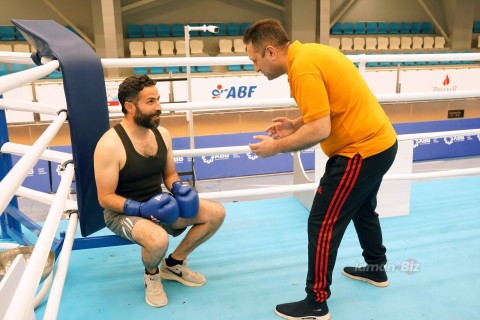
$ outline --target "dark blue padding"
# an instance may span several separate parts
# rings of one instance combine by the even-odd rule
[[[86,42],[63,26],[51,20],[12,20],[13,24],[21,31],[27,40],[36,50],[40,56],[51,56],[59,61],[63,77],[63,84],[67,103],[68,121],[70,129],[72,152],[75,168],[76,190],[80,224],[82,236],[87,236],[105,227],[103,216],[103,210],[99,204],[94,176],[93,156],[95,147],[99,139],[109,128],[109,119],[106,92],[103,69],[100,59]]]

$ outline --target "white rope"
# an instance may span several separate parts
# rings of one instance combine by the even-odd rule
[[[28,173],[38,160],[40,156],[45,150],[63,125],[63,124],[67,117],[66,112],[62,112],[49,126],[41,136],[37,140],[27,154],[25,154],[0,182],[0,215],[2,214],[16,191],[21,185]]]
[[[115,59],[111,58],[101,60],[102,64],[104,68],[134,67],[139,66],[182,66],[188,64],[190,65],[203,66],[207,65],[212,66],[224,65],[245,64],[252,64],[251,60],[246,56],[236,56],[220,57],[198,57],[152,58],[119,58]],[[473,61],[480,60],[480,53],[454,53],[432,54],[422,54],[371,54],[346,55],[353,62],[377,62],[396,61],[400,62],[415,61],[460,61],[469,60]]]
[[[72,154],[55,150],[45,149],[40,155],[38,159],[60,163],[64,163],[68,161],[73,159]],[[33,147],[33,146],[24,145],[11,142],[7,142],[2,145],[0,152],[7,153],[16,155],[23,156],[29,152]]]
[[[57,60],[53,60],[44,65],[36,67],[22,71],[10,74],[0,77],[0,94],[1,94],[15,88],[20,87],[25,84],[32,81],[36,80],[49,74],[59,67],[59,63]]]
[[[14,100],[6,99],[0,99],[0,109],[4,109],[20,111],[39,113],[52,115],[56,115],[61,110],[67,107],[59,108],[58,106],[44,103]]]
[[[318,187],[318,183],[307,183],[303,184],[299,184],[271,187],[265,187],[254,189],[233,190],[229,191],[209,192],[199,193],[199,197],[207,199],[220,201],[231,198],[240,199],[269,195],[276,195],[284,193],[302,192],[309,191],[315,191]],[[438,178],[456,177],[465,176],[476,175],[480,174],[480,168],[470,168],[466,169],[457,169],[444,171],[406,174],[389,174],[385,175],[383,180],[387,181],[398,180],[416,180]]]

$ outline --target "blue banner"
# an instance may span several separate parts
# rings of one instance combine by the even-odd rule
[[[252,153],[245,154],[229,154],[210,156],[194,157],[194,169],[197,180],[225,178],[289,172],[293,172],[293,163],[292,154],[286,153],[267,158],[261,158]],[[466,135],[432,139],[414,139],[414,152],[413,157],[414,161],[432,160],[445,158],[475,156],[480,156],[480,135]],[[475,129],[480,128],[480,119],[467,119],[423,122],[394,124],[395,129],[399,135],[407,134]],[[56,193],[60,180],[60,164],[39,160],[24,181],[23,186],[43,192]],[[253,136],[264,132],[253,132],[248,133],[201,136],[195,137],[194,144],[196,149],[235,146],[244,146],[250,143],[255,143]],[[192,179],[192,159],[188,157],[174,157],[177,172],[181,175],[182,180]],[[313,148],[301,152],[301,158],[305,170],[314,170],[314,153]],[[182,137],[173,139],[173,150],[190,149],[189,137]],[[50,149],[68,153],[71,153],[71,146],[55,146]],[[19,160],[18,156],[11,155],[14,164]],[[72,183],[71,193],[75,193],[75,183]]]
[[[229,154],[210,156],[203,156],[194,158],[195,173],[198,180],[244,176],[289,172],[293,170],[293,158],[291,153],[280,154],[273,157],[265,158],[261,158],[251,152],[246,154]],[[195,149],[207,148],[237,146],[243,146],[257,141],[252,138],[256,134],[265,134],[261,132],[253,133],[232,134],[203,136],[195,137]],[[314,170],[314,153],[313,148],[302,152],[301,157],[305,170]],[[186,160],[191,158],[182,157],[175,158],[176,167],[178,172],[185,171],[191,171],[191,163]],[[185,149],[189,149],[189,138],[173,138],[173,150]]]
[[[47,193],[51,193],[52,192],[50,183],[49,162],[44,160],[39,160],[29,172],[22,184],[22,186],[28,188]],[[15,165],[20,159],[20,157],[12,154],[12,164]]]
[[[480,135],[455,135],[450,137],[430,139],[432,138],[418,139],[414,139],[413,144],[414,149],[413,156],[413,161],[419,161],[441,159],[446,158],[461,157],[476,156],[480,155]],[[451,131],[473,129],[480,129],[480,118],[474,118],[472,119],[467,119],[449,120],[409,123],[394,124],[395,129],[399,135],[404,134],[409,134],[435,132]]]

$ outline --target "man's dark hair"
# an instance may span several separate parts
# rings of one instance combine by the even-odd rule
[[[125,115],[127,111],[125,107],[125,102],[130,102],[137,103],[138,99],[138,95],[140,91],[141,91],[146,87],[151,86],[155,86],[155,81],[150,78],[146,75],[136,75],[126,78],[120,85],[118,91],[118,99],[122,107],[122,111]]]
[[[264,19],[256,22],[249,26],[246,30],[244,34],[243,39],[244,44],[252,43],[253,47],[255,51],[261,53],[263,58],[265,54],[265,46],[272,45],[278,48],[282,47],[290,41],[286,32],[279,21],[275,19]]]

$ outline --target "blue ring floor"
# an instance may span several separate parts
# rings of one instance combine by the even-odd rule
[[[305,297],[304,289],[307,265],[307,211],[293,196],[273,199],[226,203],[227,216],[221,230],[189,256],[189,266],[207,277],[207,284],[193,289],[171,281],[162,281],[169,300],[168,305],[162,308],[153,308],[145,304],[142,266],[139,246],[133,245],[73,251],[57,319],[227,319],[258,320],[279,319],[273,311],[276,304],[299,300]],[[328,301],[332,319],[403,319],[479,319],[478,302],[480,294],[480,176],[412,183],[411,207],[409,216],[385,218],[381,220],[387,250],[390,287],[380,288],[344,277],[341,273],[343,267],[363,264],[360,247],[353,226],[349,226],[340,247],[333,276],[332,296]],[[45,300],[35,311],[36,319],[42,319],[46,304]],[[181,238],[171,238],[169,253],[178,243]],[[105,230],[94,235],[110,234]]]

